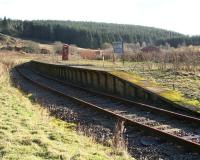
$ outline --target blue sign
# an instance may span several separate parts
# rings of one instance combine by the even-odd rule
[[[113,42],[113,47],[114,53],[123,54],[124,53],[124,49],[123,42]]]

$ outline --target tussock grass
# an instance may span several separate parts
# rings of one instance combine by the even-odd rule
[[[16,159],[27,160],[56,159],[61,160],[67,159],[74,160],[81,159],[79,160],[92,159],[96,160],[111,159],[131,159],[127,153],[123,151],[117,151],[112,148],[103,146],[95,142],[90,138],[77,134],[73,128],[75,124],[67,123],[50,116],[47,110],[43,109],[39,104],[33,104],[30,100],[31,95],[25,95],[18,90],[18,89],[11,86],[9,78],[9,69],[15,65],[22,62],[28,59],[17,59],[18,55],[6,55],[0,54],[0,80],[1,84],[0,89],[0,153],[0,159],[5,160],[11,159],[14,160]]]

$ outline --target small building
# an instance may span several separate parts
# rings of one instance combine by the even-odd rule
[[[142,47],[141,51],[146,53],[151,52],[160,52],[160,49],[158,47],[154,46],[148,46],[143,48]]]
[[[79,50],[80,56],[84,59],[90,59],[91,60],[95,59],[100,55],[100,51],[99,50],[85,49],[81,49]]]

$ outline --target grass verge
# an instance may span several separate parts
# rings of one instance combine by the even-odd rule
[[[13,63],[8,63],[11,61],[10,57],[6,64],[6,59],[2,60],[2,58],[0,62],[0,84],[1,82],[0,91],[0,151],[0,159],[5,160],[9,159],[34,160],[48,159],[71,160],[79,160],[92,159],[96,160],[111,159],[119,160],[124,159],[131,159],[127,153],[123,151],[117,151],[110,147],[106,147],[96,143],[90,138],[77,134],[74,129],[74,124],[64,122],[49,116],[48,112],[41,107],[40,105],[32,103],[29,97],[31,95],[25,95],[15,88],[10,85],[9,75],[7,74],[9,69],[15,64]]]

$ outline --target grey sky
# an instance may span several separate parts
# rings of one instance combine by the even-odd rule
[[[35,19],[42,19],[65,20],[85,21],[106,22],[115,23],[132,24],[150,26],[171,30],[190,35],[200,35],[200,23],[199,19],[200,13],[200,0],[0,0],[0,17],[2,18],[5,16],[14,19],[26,19],[30,20]]]

